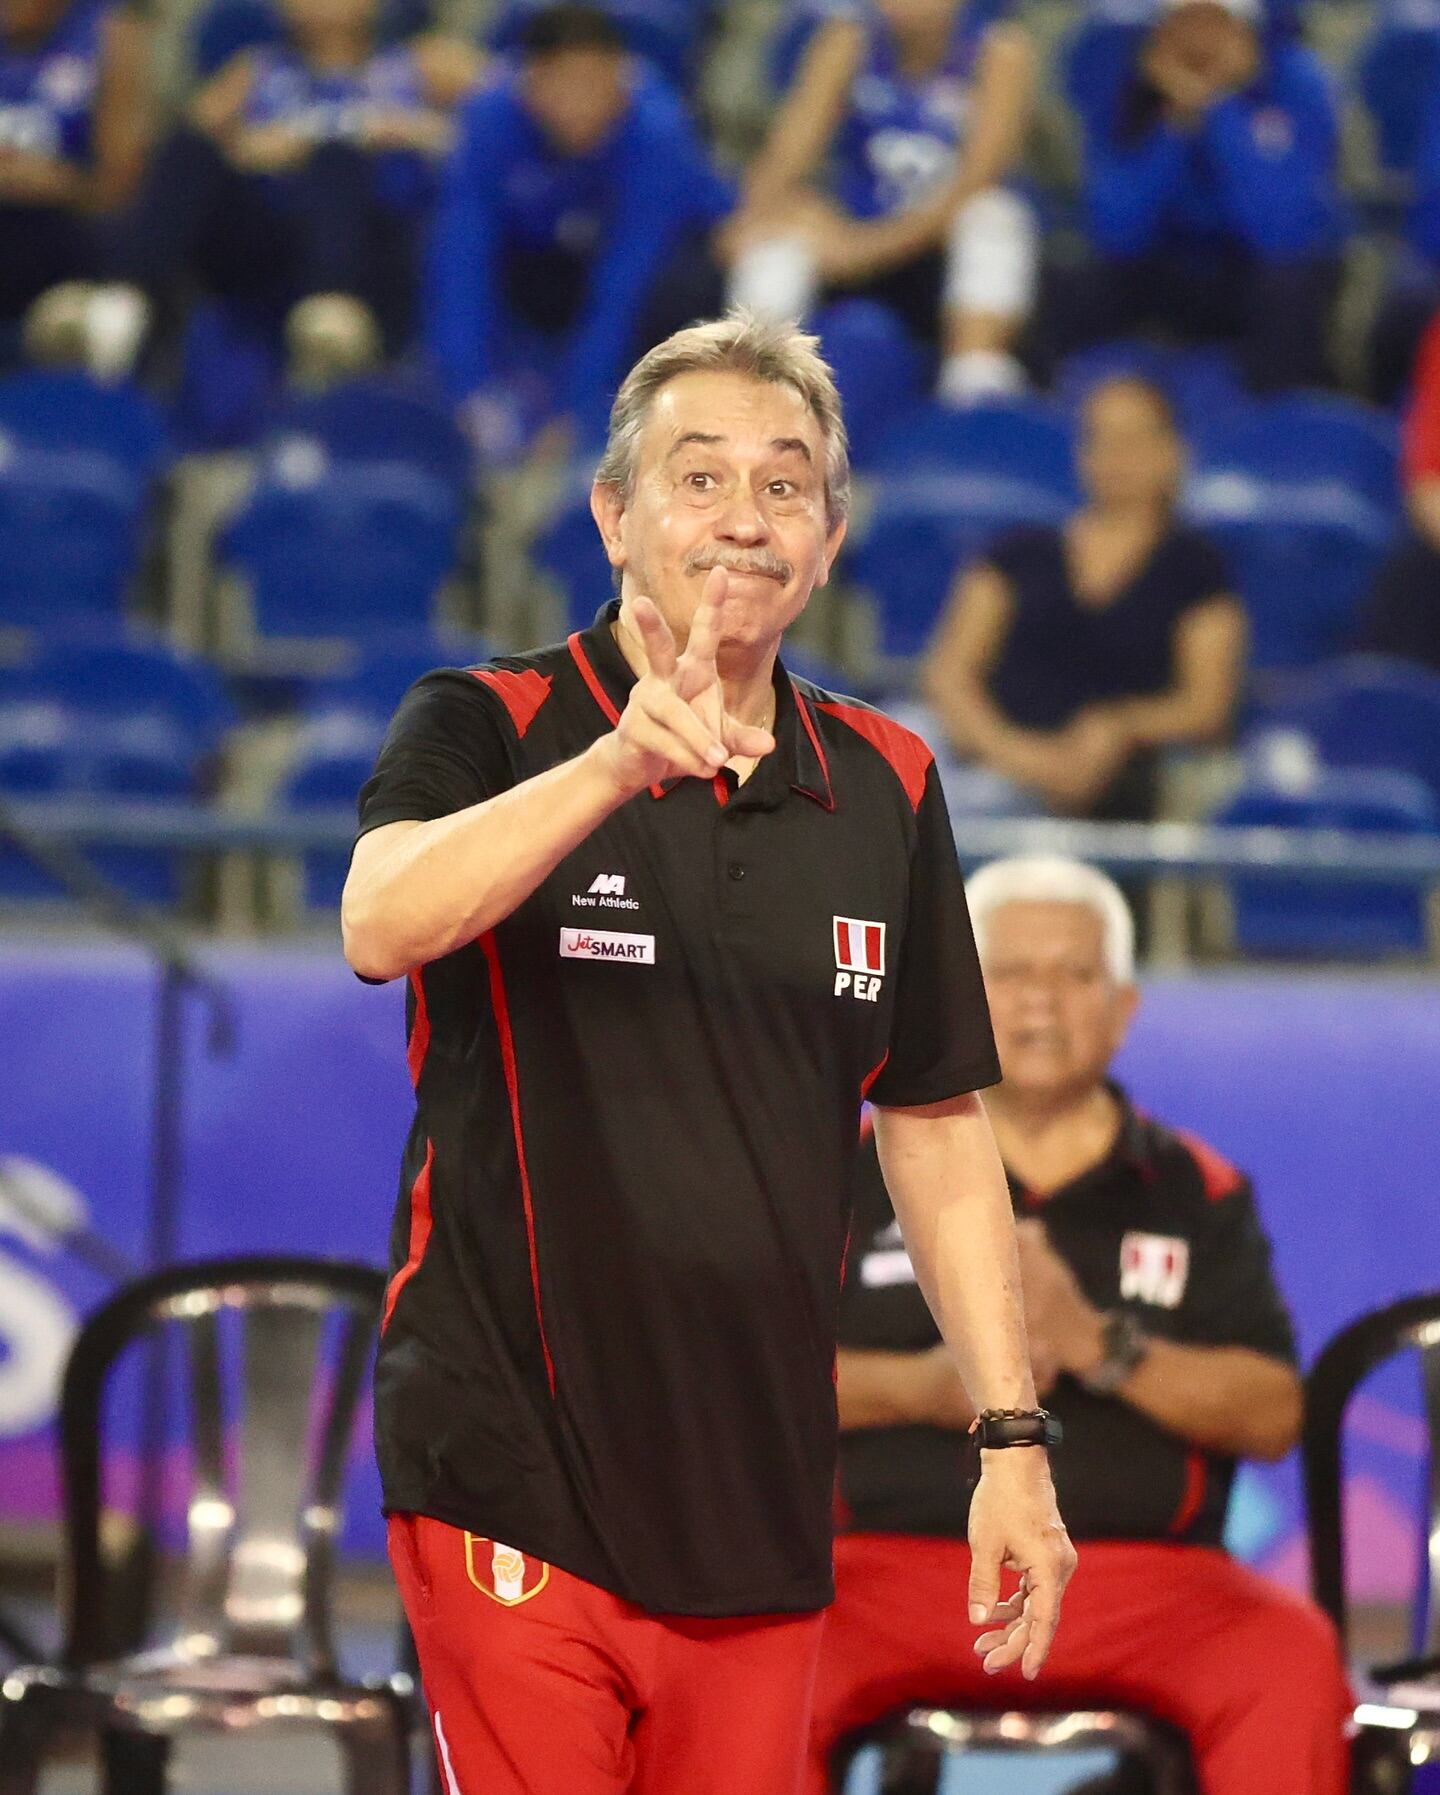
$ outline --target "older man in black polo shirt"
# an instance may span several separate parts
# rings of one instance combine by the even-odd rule
[[[1110,879],[1076,862],[1041,857],[993,863],[967,887],[1005,1079],[987,1101],[1019,1220],[1026,1315],[1037,1385],[1065,1427],[1055,1478],[1068,1524],[1086,1544],[1046,1680],[1046,1704],[1139,1706],[1166,1717],[1191,1735],[1205,1795],[1341,1795],[1346,1786],[1347,1685],[1333,1632],[1322,1614],[1225,1556],[1220,1538],[1237,1458],[1279,1458],[1296,1442],[1302,1409],[1292,1333],[1246,1178],[1207,1145],[1140,1114],[1106,1074],[1134,1013],[1133,926],[1124,898]],[[982,1635],[973,1655],[944,1623],[935,1596],[967,1573],[966,1510],[955,1469],[972,1408],[935,1335],[872,1154],[863,1167],[842,1316],[838,1382],[842,1438],[840,1489],[846,1532],[837,1545],[837,1600],[827,1623],[817,1684],[810,1787],[821,1795],[835,1741],[853,1728],[914,1700],[987,1708],[1025,1703],[1009,1677],[988,1684],[1001,1634]]]
[[[826,574],[843,537],[848,478],[838,396],[813,339],[738,316],[676,334],[637,364],[619,393],[592,503],[621,597],[564,645],[422,680],[404,700],[361,801],[361,827],[342,912],[347,957],[363,976],[409,976],[409,1060],[418,1100],[402,1178],[377,1379],[377,1432],[393,1560],[415,1633],[449,1795],[790,1795],[800,1780],[820,1615],[830,1597],[836,1323],[860,1100],[872,1098],[887,1181],[941,1328],[977,1408],[992,1410],[971,1527],[970,1620],[995,1616],[1003,1561],[1025,1573],[1027,1595],[1001,1657],[1037,1674],[1074,1556],[1057,1516],[1020,1318],[1018,1257],[1002,1169],[977,1091],[998,1073],[965,901],[934,766],[924,744],[880,714],[788,677],[776,656],[781,636]],[[958,1634],[964,1584],[941,1595]]]

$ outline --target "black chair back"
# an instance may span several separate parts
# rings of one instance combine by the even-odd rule
[[[1406,1680],[1440,1671],[1440,1291],[1409,1297],[1358,1319],[1329,1342],[1307,1377],[1306,1414],[1302,1448],[1309,1526],[1312,1584],[1316,1601],[1330,1615],[1347,1647],[1349,1610],[1346,1577],[1342,1435],[1347,1408],[1358,1386],[1378,1367],[1407,1349],[1418,1351],[1430,1447],[1426,1479],[1426,1516],[1416,1544],[1420,1556],[1411,1618],[1410,1655],[1401,1661],[1372,1668],[1370,1675],[1380,1683]]]
[[[78,1670],[107,1658],[107,1570],[100,1530],[107,1460],[106,1397],[114,1371],[147,1343],[188,1380],[188,1439],[166,1442],[166,1469],[183,1466],[187,1475],[186,1526],[176,1629],[162,1653],[179,1662],[235,1657],[290,1660],[308,1681],[337,1674],[331,1619],[333,1568],[349,1442],[377,1337],[385,1280],[383,1272],[360,1264],[306,1258],[258,1256],[177,1265],[129,1285],[89,1318],[75,1341],[63,1381],[60,1422],[67,1542],[66,1665]]]

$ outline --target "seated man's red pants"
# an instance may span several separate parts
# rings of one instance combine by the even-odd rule
[[[808,1791],[817,1795],[829,1790],[827,1764],[839,1738],[887,1713],[918,1702],[969,1708],[1134,1707],[1168,1720],[1190,1736],[1204,1795],[1342,1795],[1349,1775],[1346,1728],[1351,1702],[1334,1630],[1319,1610],[1212,1548],[1125,1542],[1083,1543],[1050,1657],[1036,1682],[1027,1683],[1016,1668],[987,1677],[972,1649],[979,1630],[966,1619],[970,1550],[956,1541],[857,1533],[836,1541],[837,1602],[828,1613],[817,1676]]]

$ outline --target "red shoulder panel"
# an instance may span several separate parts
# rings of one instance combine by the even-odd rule
[[[918,809],[933,756],[927,745],[909,730],[880,713],[862,707],[816,700],[816,708],[836,717],[853,729],[881,753],[898,777],[913,809]]]
[[[1193,1160],[1201,1175],[1207,1200],[1216,1201],[1229,1197],[1244,1184],[1244,1174],[1206,1142],[1185,1130],[1175,1129],[1174,1134]]]
[[[501,669],[473,669],[473,676],[491,688],[505,705],[519,738],[523,738],[538,712],[549,697],[554,676],[542,675],[532,669],[521,672]]]

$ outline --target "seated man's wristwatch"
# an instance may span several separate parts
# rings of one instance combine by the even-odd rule
[[[1092,1394],[1113,1396],[1143,1362],[1150,1349],[1150,1337],[1133,1315],[1123,1311],[1111,1311],[1106,1314],[1101,1335],[1103,1356],[1093,1368],[1079,1375],[1079,1381]]]

